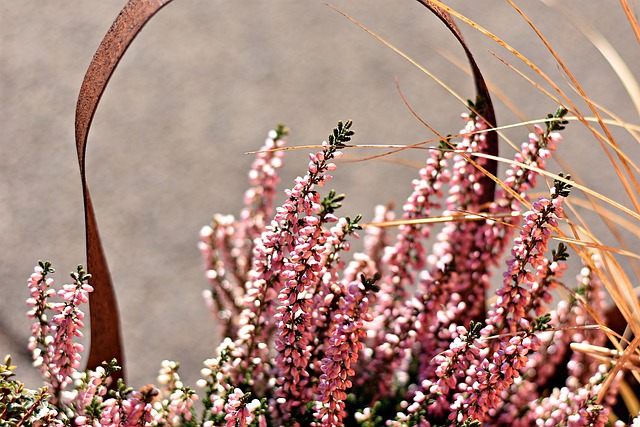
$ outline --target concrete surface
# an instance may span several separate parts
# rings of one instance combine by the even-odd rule
[[[193,385],[203,359],[211,356],[219,337],[199,295],[207,285],[196,245],[199,230],[215,212],[237,213],[251,157],[243,153],[259,147],[269,129],[282,121],[291,128],[290,145],[320,143],[339,119],[353,118],[357,144],[410,144],[434,137],[407,111],[396,89],[396,78],[415,111],[442,134],[458,132],[463,105],[404,59],[318,0],[175,0],[145,28],[120,65],[100,105],[89,137],[88,160],[89,180],[120,304],[131,385],[138,386],[153,381],[162,358],[181,360],[187,383]],[[25,350],[30,322],[25,318],[26,280],[39,258],[54,262],[58,284],[85,258],[80,183],[73,139],[75,101],[83,76],[95,49],[125,1],[24,1],[0,3],[0,299],[0,354],[12,353],[20,376],[32,386],[39,383]],[[334,4],[400,48],[466,98],[473,97],[471,78],[437,53],[443,50],[461,62],[463,52],[442,24],[414,0],[334,0]],[[625,119],[637,122],[637,114],[616,77],[601,56],[562,15],[537,1],[521,2],[593,98]],[[331,186],[348,195],[343,214],[371,216],[374,205],[394,199],[399,206],[406,196],[421,152],[410,152],[382,161],[343,164]],[[529,28],[506,2],[496,0],[477,2],[457,0],[449,3],[513,44],[568,90],[554,61]],[[545,97],[492,56],[489,49],[524,70],[522,63],[468,26],[461,26],[488,80],[516,102],[527,119],[539,118],[556,109],[556,103]],[[635,73],[640,63],[638,44],[618,6],[595,1],[568,0],[564,3],[598,29],[616,46]],[[615,195],[617,179],[592,137],[573,125],[561,150],[565,160],[595,189]],[[305,170],[306,153],[288,154],[284,183]],[[509,107],[495,98],[499,124],[518,121]],[[526,128],[506,132],[518,143],[526,137]],[[637,158],[637,144],[626,142],[622,147]],[[502,142],[503,154],[513,152]],[[349,151],[351,158],[365,153]]]

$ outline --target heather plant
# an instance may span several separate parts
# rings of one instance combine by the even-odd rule
[[[34,321],[29,348],[47,386],[40,390],[29,390],[13,378],[10,357],[0,367],[0,417],[6,425],[179,426],[468,426],[495,425],[640,426],[640,329],[638,298],[613,253],[634,255],[601,245],[570,203],[577,189],[603,201],[610,201],[561,172],[548,171],[548,162],[563,139],[562,133],[572,119],[590,128],[598,139],[608,131],[597,107],[590,103],[602,133],[569,101],[535,122],[511,159],[497,154],[498,130],[489,92],[450,15],[466,19],[440,3],[422,2],[442,19],[462,43],[473,69],[478,95],[462,115],[462,129],[423,150],[424,159],[398,215],[390,206],[378,206],[371,221],[339,214],[348,196],[326,188],[345,151],[358,149],[352,121],[341,121],[309,157],[306,170],[284,190],[284,202],[278,202],[279,169],[283,166],[289,129],[281,125],[269,132],[251,167],[243,208],[238,215],[218,214],[201,230],[199,245],[209,286],[202,295],[224,337],[204,366],[195,389],[181,381],[178,362],[163,361],[156,384],[135,390],[125,384],[122,360],[105,356],[121,353],[116,320],[99,316],[115,311],[86,181],[89,272],[79,265],[70,283],[56,289],[51,263],[40,260],[29,280],[28,317]],[[92,339],[88,365],[81,369],[84,305],[91,301]],[[80,113],[78,152],[84,180],[84,149],[92,111]],[[136,9],[134,0],[122,20],[140,15],[143,23],[158,9]],[[572,257],[582,265],[576,278],[564,277]],[[631,160],[621,155],[622,170],[635,168]],[[637,220],[639,212],[614,204]],[[632,173],[627,178],[638,188]]]

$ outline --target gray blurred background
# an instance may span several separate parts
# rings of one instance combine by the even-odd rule
[[[357,144],[410,144],[434,138],[406,109],[396,87],[396,79],[414,110],[441,134],[458,132],[463,104],[407,61],[324,4],[314,0],[176,0],[158,14],[142,32],[120,64],[99,107],[88,141],[88,177],[120,305],[130,384],[135,387],[154,381],[161,359],[182,361],[182,373],[189,386],[197,379],[202,360],[211,356],[220,338],[202,300],[201,291],[207,287],[198,250],[198,232],[214,212],[238,213],[252,157],[243,153],[259,148],[268,130],[283,121],[291,130],[289,145],[320,143],[340,119],[353,119]],[[54,276],[61,285],[78,263],[84,263],[84,232],[80,183],[73,136],[76,97],[86,69],[97,46],[125,1],[62,0],[1,2],[0,8],[0,354],[12,353],[19,377],[32,386],[40,384],[25,348],[31,322],[25,317],[26,281],[38,259],[50,259],[59,272]],[[332,3],[399,48],[466,98],[474,97],[470,76],[441,55],[440,51],[464,64],[462,50],[442,24],[417,2],[409,0],[336,0]],[[535,0],[520,5],[541,29],[591,97],[626,120],[637,122],[635,109],[608,64],[561,13]],[[331,186],[348,195],[342,214],[370,217],[375,205],[392,201],[401,206],[424,153],[413,151],[376,161],[342,163]],[[533,76],[517,59],[471,28],[460,25],[489,83],[498,86],[529,120],[554,112],[557,105],[495,58],[489,50]],[[555,62],[522,18],[505,1],[457,1],[447,2],[512,44],[570,92]],[[593,138],[576,124],[569,128],[560,154],[585,183],[630,205],[618,188],[616,177]],[[635,73],[640,67],[639,47],[617,2],[568,0],[563,3],[605,35],[615,45]],[[287,153],[283,184],[305,171],[307,151]],[[500,125],[520,120],[505,103],[493,97]],[[618,133],[623,150],[638,159],[638,147],[623,133]],[[527,138],[526,127],[505,132],[517,143]],[[347,151],[349,159],[382,151]],[[614,245],[607,232],[596,222],[600,237]],[[503,156],[514,152],[502,141]]]

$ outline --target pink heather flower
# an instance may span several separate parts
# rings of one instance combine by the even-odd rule
[[[482,254],[481,245],[485,244],[484,238],[474,237],[482,233],[482,222],[449,222],[438,235],[431,254],[421,266],[428,267],[420,272],[416,297],[407,298],[394,292],[395,300],[404,301],[403,306],[395,308],[399,313],[384,313],[385,318],[398,319],[394,332],[398,343],[393,345],[393,354],[398,356],[391,360],[381,359],[378,363],[382,369],[373,372],[382,372],[383,379],[377,382],[381,388],[392,382],[384,379],[387,371],[397,373],[407,351],[418,340],[420,349],[416,350],[419,360],[419,380],[433,377],[432,357],[447,348],[452,338],[441,334],[453,322],[467,324],[484,306],[484,298],[478,298],[488,286],[488,275],[484,272],[494,262],[476,258]],[[469,160],[469,153],[485,151],[487,124],[482,119],[463,115],[466,125],[461,132],[462,140],[453,144],[458,153],[441,156],[437,163],[441,167],[445,166],[444,162],[450,158],[453,164],[451,173],[444,173],[441,182],[448,182],[449,188],[444,214],[458,214],[460,210],[476,212],[482,209],[478,204],[481,199],[481,181],[484,175]],[[382,340],[376,353],[381,355],[385,354],[382,350],[389,340],[381,334]],[[425,174],[429,176],[442,173],[433,169]],[[483,165],[486,160],[480,159],[476,162]],[[387,296],[388,291],[382,293],[381,300]],[[380,389],[381,396],[389,392]],[[406,262],[402,262],[399,267],[403,269]],[[393,280],[397,281],[397,275],[393,274]],[[408,202],[405,209],[413,204]],[[429,236],[423,232],[423,238]]]
[[[286,401],[282,403],[283,409],[300,405],[307,396],[304,392],[308,379],[308,373],[307,369],[311,354],[308,347],[312,339],[310,335],[311,325],[311,311],[312,301],[310,297],[323,272],[324,268],[320,262],[326,239],[326,235],[318,226],[316,217],[305,217],[308,225],[300,231],[301,236],[290,256],[293,262],[285,262],[285,270],[281,274],[285,281],[284,286],[278,296],[279,304],[275,318],[277,329],[275,344],[275,348],[278,353],[275,360],[279,371],[277,396]]]
[[[323,262],[325,270],[313,291],[311,321],[311,335],[315,336],[312,344],[313,348],[310,361],[309,374],[315,378],[320,377],[322,373],[322,365],[321,361],[325,356],[329,343],[329,338],[333,324],[332,316],[340,309],[339,304],[349,283],[358,280],[363,273],[367,277],[372,277],[376,274],[375,265],[366,255],[359,253],[354,255],[354,259],[346,267],[342,257],[343,253],[349,251],[350,246],[347,240],[349,236],[358,237],[356,230],[361,227],[356,223],[361,219],[357,217],[354,221],[348,218],[339,218],[329,230],[328,236],[325,245],[326,249],[323,255]],[[338,276],[342,273],[342,279]]]
[[[273,201],[275,197],[275,188],[280,179],[276,170],[282,166],[283,151],[276,151],[284,146],[283,136],[287,134],[284,128],[270,131],[264,145],[256,156],[249,174],[250,187],[245,193],[244,199],[245,205],[238,221],[230,215],[215,215],[212,225],[201,229],[201,240],[199,247],[202,253],[207,271],[206,275],[212,285],[211,290],[205,293],[205,300],[219,318],[227,323],[226,335],[234,335],[233,329],[239,327],[233,321],[238,319],[238,314],[243,306],[241,291],[245,282],[253,249],[253,240],[259,237],[273,211]]]
[[[104,401],[100,420],[100,425],[106,427],[125,425],[125,421],[123,415],[123,409],[120,402],[116,399],[111,398]]]
[[[286,246],[283,236],[284,232],[274,224],[266,229],[259,239],[254,240],[252,267],[248,274],[244,295],[243,308],[239,315],[238,324],[240,328],[237,334],[238,338],[237,347],[241,348],[246,347],[248,358],[261,357],[257,344],[259,342],[266,342],[268,336],[273,328],[273,320],[280,284],[279,272],[283,270],[285,258],[283,253]]]
[[[231,385],[238,381],[236,374],[239,366],[246,357],[231,338],[227,337],[219,347],[217,351],[221,356],[204,361],[205,367],[201,371],[203,378],[197,381],[197,386],[206,390],[210,414],[206,414],[202,417],[212,416],[217,417],[229,415],[228,408],[229,396],[238,388]],[[256,369],[257,374],[247,379],[245,386],[250,389],[255,390],[262,395],[266,394],[267,383],[262,381],[263,375]],[[248,406],[249,410],[254,413],[261,404],[259,400],[253,399]],[[258,420],[259,426],[263,426],[266,420],[262,409]],[[252,366],[256,368],[261,367],[261,362],[253,361]],[[259,347],[266,347],[266,343],[260,343]],[[269,388],[272,392],[273,385]]]
[[[462,423],[469,417],[479,420],[484,420],[488,413],[502,404],[504,396],[528,361],[528,353],[536,351],[540,346],[540,339],[531,333],[529,320],[533,320],[528,314],[534,307],[532,303],[532,291],[536,292],[535,298],[541,298],[543,294],[537,289],[543,284],[538,283],[538,277],[526,269],[528,263],[534,268],[550,265],[544,256],[550,232],[548,226],[557,226],[557,218],[562,216],[561,204],[562,198],[554,193],[555,187],[552,191],[552,200],[540,198],[533,206],[533,210],[525,216],[525,223],[512,251],[513,258],[507,261],[508,269],[504,276],[504,286],[497,291],[498,298],[488,315],[488,325],[481,331],[484,336],[522,331],[530,331],[523,337],[516,335],[507,342],[500,340],[493,341],[488,348],[489,355],[478,364],[474,363],[466,373],[465,383],[460,385],[462,390],[451,407],[452,412],[449,418],[458,423]],[[443,394],[456,385],[452,380],[451,384],[434,383],[444,389],[437,391]],[[448,347],[456,346],[455,341]],[[468,369],[463,364],[460,369]]]
[[[415,285],[418,272],[424,268],[426,260],[426,250],[424,245],[431,233],[431,225],[408,224],[400,226],[395,245],[388,245],[384,251],[379,265],[380,271],[384,272],[380,296],[374,309],[374,317],[381,317],[385,320],[382,325],[377,325],[377,332],[375,338],[378,358],[372,361],[373,365],[369,372],[380,376],[374,380],[381,387],[380,394],[387,394],[386,388],[393,383],[392,377],[397,371],[412,340],[408,338],[409,329],[413,326],[413,322],[409,320],[413,314],[413,306],[400,304],[408,299],[407,288]],[[438,150],[429,150],[429,156],[424,167],[419,172],[420,179],[412,180],[413,191],[403,206],[403,219],[409,220],[430,217],[433,208],[441,207],[434,199],[442,197],[442,188],[449,180],[450,174],[447,169],[447,159],[451,158],[451,153]],[[392,353],[386,350],[391,336],[398,337],[398,344]],[[360,381],[367,382],[371,381],[366,371]],[[397,324],[393,324],[394,319],[404,319],[407,321]]]
[[[529,134],[529,141],[521,145],[521,150],[514,156],[514,160],[523,164],[544,169],[546,165],[546,160],[550,158],[558,143],[562,142],[562,136],[557,132],[551,132],[547,133],[543,128],[538,125],[534,125],[534,132]],[[538,173],[523,168],[519,165],[515,164],[511,164],[505,173],[506,177],[503,181],[508,187],[514,190],[520,195],[526,198],[526,195],[529,190],[536,187]],[[505,200],[516,201],[507,191],[500,187],[497,191],[497,201]]]
[[[414,323],[411,319],[415,310],[411,304],[401,304],[409,298],[406,288],[415,285],[418,272],[425,266],[426,254],[424,243],[430,237],[431,225],[407,224],[401,226],[394,245],[388,245],[384,251],[379,265],[380,271],[384,272],[380,296],[374,309],[374,317],[384,319],[383,325],[376,325],[376,333],[371,329],[374,340],[376,359],[372,360],[371,370],[365,371],[359,381],[366,383],[374,379],[380,388],[379,395],[389,394],[387,389],[393,382],[392,377],[397,371],[413,339],[408,336]],[[441,207],[434,199],[442,197],[442,186],[449,181],[450,174],[447,168],[447,159],[451,158],[451,153],[438,150],[429,150],[429,156],[424,167],[419,172],[420,179],[412,181],[413,191],[403,206],[403,219],[409,220],[429,217],[433,208]],[[390,339],[396,342],[393,352],[389,348]],[[369,377],[369,373],[375,373],[377,378],[373,379]],[[404,319],[395,325],[394,319]]]
[[[192,418],[191,410],[193,403],[199,399],[195,392],[184,386],[178,373],[179,364],[173,361],[164,360],[161,365],[161,368],[158,375],[158,381],[162,386],[161,391],[164,398],[157,400],[150,413],[155,421],[165,423],[171,426],[176,426],[180,425],[185,421],[190,421]],[[158,390],[153,389],[157,395]],[[150,400],[146,399],[147,403]]]
[[[311,342],[311,317],[312,297],[326,269],[324,262],[327,252],[326,243],[332,232],[323,229],[323,223],[336,220],[333,215],[323,214],[320,196],[314,187],[322,184],[331,177],[326,172],[336,168],[329,160],[340,157],[341,153],[325,142],[322,151],[310,156],[308,174],[304,177],[296,179],[294,187],[285,191],[289,199],[276,211],[275,220],[282,232],[277,236],[281,246],[289,248],[289,252],[282,259],[282,270],[279,272],[277,306],[274,318],[276,329],[275,340],[277,379],[276,395],[278,395],[279,409],[285,418],[291,416],[291,410],[310,401],[312,396],[311,389],[306,386],[309,374],[308,370],[311,354],[308,348]]]
[[[78,267],[78,273],[72,273],[75,283],[64,285],[58,294],[65,302],[51,305],[52,310],[57,313],[51,319],[51,329],[55,331],[52,344],[49,350],[51,355],[51,363],[50,370],[53,378],[58,383],[60,388],[64,388],[71,381],[71,377],[80,365],[81,352],[85,349],[83,345],[73,341],[77,337],[82,337],[82,328],[84,328],[84,313],[77,307],[88,302],[89,293],[93,291],[93,286],[83,282],[88,278],[82,267]]]
[[[245,427],[253,422],[255,416],[254,412],[261,404],[255,399],[248,403],[249,394],[245,394],[241,389],[235,388],[232,393],[228,396],[228,400],[224,408],[226,424],[226,427]]]
[[[530,318],[529,311],[536,306],[538,298],[544,297],[546,290],[545,286],[552,282],[540,282],[540,271],[544,271],[547,278],[550,272],[557,275],[563,270],[556,262],[554,268],[545,257],[552,228],[558,225],[557,219],[562,218],[563,214],[561,205],[563,198],[559,196],[550,200],[542,197],[533,203],[533,210],[524,214],[524,223],[519,237],[513,240],[516,244],[511,251],[512,257],[507,262],[507,269],[504,275],[503,286],[497,291],[498,299],[489,313],[487,332],[494,334],[517,331],[519,319]],[[534,271],[527,269],[529,265]],[[551,272],[545,271],[552,268]]]
[[[578,327],[572,331],[571,342],[589,344],[603,347],[608,341],[606,334],[599,330],[581,328],[582,326],[595,323],[585,306],[586,303],[592,311],[603,316],[607,309],[607,302],[603,284],[594,269],[603,269],[602,261],[598,253],[592,253],[591,258],[592,265],[584,265],[577,277],[579,300],[574,306],[573,311],[575,316],[574,323]],[[598,367],[589,356],[580,352],[573,352],[571,359],[567,365],[568,373],[567,386],[571,383],[583,384],[588,382],[596,373]],[[606,318],[600,320],[606,322]]]
[[[100,421],[104,424],[112,423],[115,425],[130,427],[141,426],[149,426],[153,424],[152,412],[153,408],[151,403],[143,400],[143,395],[138,391],[132,391],[127,397],[117,404],[114,405],[108,416]],[[115,408],[118,408],[118,415],[113,419]],[[105,403],[109,404],[113,399],[108,399]],[[176,425],[169,422],[168,425]],[[120,421],[115,422],[116,418]]]
[[[41,266],[36,266],[33,273],[28,280],[28,285],[30,293],[27,303],[32,309],[28,311],[27,316],[31,319],[36,319],[36,322],[32,325],[28,348],[31,350],[35,366],[41,370],[46,379],[50,379],[51,375],[49,370],[50,362],[50,355],[48,348],[51,342],[51,329],[46,312],[51,308],[48,299],[55,295],[56,291],[52,287],[54,284],[54,279],[46,277],[48,273],[52,272],[52,269],[45,269]]]
[[[138,391],[132,391],[122,403],[121,411],[124,421],[123,425],[133,427],[141,425],[145,426],[151,424],[152,420],[151,411],[152,413],[152,406],[150,402],[145,401],[142,393]]]
[[[355,374],[353,367],[356,363],[362,346],[360,340],[366,336],[363,326],[365,321],[371,321],[372,317],[369,311],[369,305],[375,301],[375,297],[368,295],[368,290],[365,285],[366,278],[349,284],[339,302],[339,310],[332,312],[331,324],[335,325],[330,336],[321,367],[323,374],[319,377],[318,396],[315,408],[315,417],[320,421],[319,425],[326,426],[341,426],[346,415],[345,408],[347,394],[344,392],[352,387],[351,379]]]
[[[161,364],[161,368],[158,375],[157,379],[159,383],[163,385],[168,390],[172,391],[179,388],[182,388],[183,386],[182,382],[178,373],[179,364],[173,361],[165,360]]]
[[[486,140],[488,125],[479,117],[471,117],[467,114],[463,114],[462,118],[466,123],[465,128],[460,131],[463,140],[455,144],[456,153],[453,158],[453,163],[448,195],[446,199],[446,213],[453,213],[458,210],[469,211],[474,211],[482,195],[482,188],[480,183],[484,175],[474,164],[470,162],[469,153],[485,152],[487,144]],[[472,159],[481,166],[488,162],[485,158]]]
[[[521,211],[521,203],[515,194],[528,201],[528,191],[536,187],[538,174],[517,164],[511,164],[507,168],[503,182],[510,191],[500,186],[496,190],[495,200],[490,209],[491,213],[507,213]],[[546,130],[534,124],[534,132],[529,134],[529,141],[522,144],[520,152],[515,154],[514,160],[525,165],[534,166],[545,170],[546,159],[550,158],[558,143],[562,141],[562,136],[557,132]],[[481,252],[485,261],[490,259],[497,260],[509,244],[513,228],[507,225],[516,223],[516,218],[507,218],[504,225],[498,222],[487,222],[488,228],[485,232],[487,239],[485,250]]]
[[[282,166],[283,151],[273,151],[284,146],[283,138],[288,132],[280,126],[277,130],[270,131],[264,145],[256,156],[249,175],[250,187],[245,194],[245,205],[239,222],[230,216],[216,215],[211,226],[204,227],[201,231],[201,241],[199,246],[205,262],[206,275],[212,285],[210,290],[204,292],[205,301],[213,313],[226,324],[226,336],[234,336],[238,328],[243,328],[242,336],[248,337],[247,328],[255,329],[255,325],[265,325],[267,319],[271,317],[276,293],[273,288],[277,279],[270,274],[280,269],[279,249],[282,243],[280,238],[281,232],[275,229],[269,230],[266,221],[273,212],[273,200],[275,196],[275,187],[280,179],[276,170]],[[253,354],[257,349],[252,339],[247,344],[249,353]],[[259,327],[254,336],[259,340],[265,331]],[[244,290],[247,280],[251,284]]]
[[[502,405],[503,393],[507,392],[528,362],[528,353],[537,351],[541,345],[540,338],[532,334],[529,325],[530,317],[528,313],[533,307],[532,298],[541,298],[543,294],[537,289],[542,285],[536,275],[526,268],[528,264],[537,269],[542,265],[545,269],[549,264],[544,256],[550,235],[549,226],[557,226],[557,218],[562,216],[561,204],[562,198],[552,191],[552,200],[541,198],[533,205],[533,210],[525,215],[524,225],[512,251],[513,258],[507,261],[508,270],[504,275],[504,285],[497,292],[498,298],[488,315],[488,324],[482,332],[485,336],[493,334],[514,333],[523,330],[530,332],[524,336],[515,335],[507,341],[495,340],[489,347],[489,356],[473,367],[467,376],[463,389],[452,406],[451,419],[458,423],[462,423],[469,417],[483,421],[490,411]]]
[[[383,262],[389,270],[389,276],[393,278],[393,283],[389,284],[392,295],[401,297],[405,286],[413,284],[415,279],[413,274],[424,267],[426,258],[426,252],[424,246],[425,239],[429,238],[431,229],[429,225],[413,224],[400,225],[395,245],[388,248],[383,257]],[[412,183],[414,190],[403,206],[403,219],[409,220],[430,217],[433,208],[441,207],[433,199],[437,197],[442,197],[442,186],[448,182],[450,178],[447,168],[447,158],[451,158],[451,153],[438,150],[429,150],[429,157],[424,168],[419,171],[420,179],[415,179]]]
[[[596,403],[595,398],[598,394],[608,368],[600,364],[600,370],[591,378],[589,383],[582,387],[572,390],[568,387],[557,388],[553,390],[550,396],[530,402],[529,405],[531,409],[529,415],[530,421],[541,420],[547,425],[565,425],[573,427],[586,426],[593,426],[604,427],[608,420],[609,408]]]
[[[84,326],[84,314],[78,307],[88,301],[88,294],[93,291],[92,287],[84,281],[91,277],[79,265],[77,273],[71,273],[75,283],[65,285],[57,293],[63,302],[48,302],[48,298],[54,296],[55,292],[51,287],[54,280],[46,278],[46,274],[53,271],[48,263],[41,263],[29,280],[30,296],[26,303],[34,308],[27,315],[32,318],[37,318],[38,322],[32,326],[32,338],[29,347],[33,351],[34,364],[40,367],[45,377],[51,384],[54,394],[57,399],[59,394],[71,381],[73,376],[80,364],[80,357],[84,347],[73,339],[84,336],[81,331]],[[55,313],[49,321],[46,313],[48,309]]]
[[[192,419],[192,415],[191,410],[193,403],[199,399],[197,395],[193,393],[190,389],[179,389],[173,390],[168,399],[167,412],[166,419],[170,425],[174,425],[178,426],[182,424],[182,420],[189,421]]]
[[[239,255],[243,254],[237,239],[238,225],[233,217],[229,215],[215,215],[210,226],[206,226],[201,229],[200,236],[201,240],[198,245],[204,259],[206,271],[205,275],[211,286],[204,295],[207,303],[214,318],[222,320],[226,326],[225,335],[231,334],[238,325],[234,323],[243,305],[241,291],[244,284],[242,280],[246,274],[247,260]]]
[[[468,370],[475,365],[481,349],[485,346],[477,340],[481,324],[473,323],[470,331],[461,326],[450,325],[450,334],[454,338],[448,349],[435,356],[432,361],[436,380],[424,379],[412,399],[412,403],[408,405],[406,411],[403,415],[407,421],[411,420],[418,423],[425,422],[424,416],[429,398],[434,402],[429,405],[429,414],[440,417],[450,412],[449,396],[451,392],[457,390],[457,383],[459,379],[465,377]]]
[[[572,334],[568,331],[562,329],[556,330],[552,329],[547,331],[537,332],[542,344],[536,353],[531,354],[521,376],[514,379],[514,383],[506,393],[502,395],[503,404],[488,413],[500,424],[508,423],[516,427],[527,427],[531,424],[528,415],[530,408],[529,402],[536,400],[538,396],[546,390],[550,389],[558,369],[561,368],[572,340]],[[571,306],[567,301],[560,301],[556,309],[551,312],[549,324],[559,327],[572,325],[575,317],[575,306]]]
[[[100,401],[104,399],[107,393],[107,387],[105,383],[107,378],[105,370],[101,365],[94,371],[76,372],[73,376],[76,387],[76,392],[66,399],[68,405],[74,408],[75,414],[84,414],[86,407],[92,403],[93,399]],[[88,417],[85,417],[87,421],[90,421]]]
[[[483,359],[479,365],[473,366],[467,376],[466,382],[461,384],[462,390],[451,407],[452,412],[450,416],[451,420],[460,425],[469,418],[483,421],[489,410],[498,406],[502,403],[502,393],[510,387],[526,365],[529,353],[537,351],[540,345],[540,340],[535,334],[533,330],[529,330],[526,334],[513,336],[507,341],[499,341],[499,348],[494,352],[492,357]]]
[[[258,152],[249,172],[249,180],[251,187],[245,192],[244,199],[245,206],[241,213],[240,218],[243,230],[248,240],[252,241],[259,236],[273,213],[273,206],[276,193],[276,187],[280,180],[277,170],[282,167],[284,151],[278,150],[286,145],[284,138],[287,134],[287,129],[280,127],[276,130],[270,130],[264,144]]]
[[[446,224],[437,237],[431,253],[427,258],[427,269],[420,278],[419,287],[421,294],[427,296],[431,301],[423,303],[437,308],[419,314],[420,321],[417,331],[422,347],[419,353],[424,356],[420,366],[420,379],[432,376],[429,359],[446,348],[452,340],[447,336],[438,337],[437,331],[448,329],[451,322],[466,325],[484,311],[484,290],[489,289],[489,278],[488,269],[495,261],[481,257],[489,239],[485,234],[486,224],[482,221],[454,221]],[[470,160],[474,160],[480,167],[487,163],[485,159],[469,157],[474,153],[487,151],[487,124],[479,117],[474,117],[464,114],[465,128],[460,131],[462,140],[454,144],[456,151],[451,160],[453,164],[449,184],[449,190],[443,215],[449,215],[470,212],[486,211],[487,207],[479,205],[484,195],[481,183],[485,176]]]

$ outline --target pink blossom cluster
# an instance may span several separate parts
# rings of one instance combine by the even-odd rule
[[[564,215],[562,204],[566,189],[560,182],[550,196],[528,204],[528,192],[536,186],[537,174],[528,167],[542,168],[562,139],[551,119],[546,129],[537,125],[506,172],[507,176],[490,206],[481,205],[482,173],[473,163],[474,153],[484,151],[488,127],[478,116],[466,115],[461,140],[451,140],[446,149],[432,150],[403,208],[401,219],[423,219],[437,212],[452,215],[473,212],[487,212],[487,221],[452,221],[439,232],[432,250],[426,250],[434,226],[417,222],[403,223],[395,237],[384,228],[367,228],[364,252],[353,254],[354,263],[334,268],[334,248],[327,247],[338,229],[329,226],[320,209],[318,194],[304,195],[313,174],[322,171],[317,155],[311,157],[307,176],[296,180],[283,205],[275,210],[274,221],[253,243],[253,268],[246,274],[245,310],[238,315],[240,328],[232,350],[240,360],[229,357],[222,365],[229,388],[264,397],[268,404],[268,425],[343,425],[355,422],[364,425],[471,425],[475,422],[529,425],[533,414],[519,405],[534,407],[534,396],[542,396],[554,387],[554,372],[566,357],[579,358],[568,346],[575,336],[560,329],[591,321],[577,302],[553,301],[552,290],[563,285],[567,247],[551,248],[551,236]],[[379,272],[378,291],[365,297],[373,302],[356,323],[348,317],[353,310],[347,306],[348,287],[359,270],[370,277]],[[486,304],[493,271],[510,241],[513,249],[494,303]],[[520,235],[511,240],[512,229],[519,224],[515,216],[493,221],[490,214],[521,212]],[[594,407],[576,416],[583,420],[603,416],[611,410],[606,405],[601,412]],[[394,212],[380,206],[376,217],[383,222],[395,218]],[[203,246],[205,254],[216,253],[219,242]],[[584,303],[600,304],[601,298],[590,292]],[[342,332],[345,319],[349,320],[347,333]],[[552,117],[560,123],[563,112]],[[603,333],[588,337],[602,340]],[[474,162],[482,167],[483,159]]]
[[[347,396],[346,392],[352,385],[351,379],[356,375],[352,367],[357,362],[359,353],[363,347],[361,341],[366,335],[363,324],[374,319],[369,312],[369,305],[375,302],[375,296],[367,296],[369,283],[362,275],[362,280],[352,282],[341,293],[345,296],[339,299],[339,311],[333,311],[332,331],[328,340],[325,356],[321,361],[322,374],[319,379],[318,396],[314,414],[322,426],[342,425],[346,414],[345,408]]]
[[[28,317],[36,320],[32,327],[32,335],[30,339],[29,348],[32,352],[35,366],[38,366],[51,385],[54,396],[58,397],[59,393],[72,381],[72,375],[79,369],[81,354],[84,348],[76,339],[83,336],[82,331],[84,327],[84,313],[79,309],[80,305],[88,302],[88,294],[94,290],[86,281],[90,276],[79,266],[77,272],[71,273],[74,283],[64,285],[57,293],[61,302],[51,302],[50,298],[57,294],[52,287],[55,282],[46,276],[53,271],[49,263],[41,263],[35,269],[28,282],[30,294],[27,304],[33,308],[27,313]],[[47,310],[53,313],[50,319]]]
[[[542,168],[562,138],[558,132],[565,110],[560,110],[546,121],[546,129],[537,125],[521,147],[496,192],[488,198],[482,170],[490,127],[477,114],[463,114],[464,130],[430,151],[398,216],[390,206],[377,208],[374,221],[365,228],[363,249],[350,254],[352,238],[358,238],[361,217],[338,216],[344,196],[321,191],[335,170],[342,151],[351,147],[351,122],[340,122],[318,152],[310,155],[306,173],[295,179],[281,203],[276,203],[277,170],[282,165],[285,130],[281,127],[270,133],[249,174],[250,185],[240,217],[215,214],[212,223],[201,230],[201,250],[210,287],[204,295],[213,317],[219,320],[223,339],[212,358],[205,360],[197,386],[202,390],[199,396],[180,381],[177,362],[163,362],[156,387],[150,385],[136,391],[110,379],[113,362],[94,371],[78,372],[80,348],[73,339],[79,336],[83,317],[79,308],[91,290],[83,271],[57,295],[65,302],[48,302],[55,295],[48,265],[41,264],[29,281],[31,316],[35,321],[30,347],[46,378],[57,391],[58,418],[76,425],[113,426],[117,425],[235,427],[298,426],[450,426],[613,425],[614,416],[626,416],[632,426],[640,425],[640,414],[619,412],[617,396],[626,378],[623,370],[605,390],[605,380],[613,367],[572,349],[571,343],[606,346],[606,334],[588,326],[604,321],[605,298],[597,270],[603,265],[596,252],[580,271],[575,290],[563,282],[570,250],[552,239],[566,216],[562,205],[569,192],[568,177],[554,182],[547,197],[530,198],[538,174],[530,168]],[[442,214],[461,218],[439,226],[419,220]],[[506,256],[501,284],[492,290],[493,277]],[[405,221],[396,230],[376,224],[397,218]],[[559,300],[552,292],[562,287],[572,298]],[[466,214],[480,214],[482,218],[464,219]],[[45,312],[55,313],[50,322]]]
[[[550,262],[545,255],[548,250],[549,239],[553,228],[558,226],[558,218],[562,218],[563,214],[562,204],[563,198],[557,197],[550,199],[541,197],[533,205],[531,211],[525,213],[521,230],[520,236],[514,239],[515,244],[511,251],[512,257],[507,260],[507,268],[503,275],[503,285],[496,293],[498,298],[494,307],[489,312],[487,333],[496,334],[507,332],[512,334],[520,329],[519,320],[529,318],[529,312],[535,307],[539,308],[536,314],[541,316],[539,300],[547,301],[551,298],[548,292],[551,284],[555,282],[548,280],[549,276],[562,277],[561,272],[567,267],[555,261]]]
[[[71,275],[73,283],[64,285],[57,293],[53,288],[54,282],[48,275],[54,271],[49,262],[40,262],[29,279],[30,298],[26,302],[32,307],[27,316],[35,320],[29,345],[34,359],[34,365],[39,367],[48,385],[51,401],[58,409],[54,420],[46,425],[67,425],[105,427],[166,425],[177,426],[192,419],[192,404],[199,398],[192,390],[182,384],[177,373],[178,365],[174,362],[164,362],[158,380],[165,386],[160,389],[150,385],[136,391],[120,382],[114,384],[110,374],[118,368],[115,362],[106,363],[94,370],[80,371],[80,358],[83,347],[76,339],[82,337],[84,313],[80,307],[88,302],[88,296],[94,290],[87,282],[91,277],[81,266]],[[52,417],[42,413],[33,414],[34,421]],[[51,301],[57,295],[61,301]]]
[[[227,427],[244,427],[251,424],[257,419],[259,427],[266,426],[266,419],[264,415],[260,415],[257,417],[255,413],[260,406],[259,400],[254,399],[249,402],[250,394],[244,393],[240,388],[235,388],[232,393],[230,393],[224,407],[225,419]]]
[[[507,340],[500,340],[498,348],[493,351],[491,355],[482,359],[480,363],[469,369],[455,401],[451,407],[452,411],[449,418],[460,425],[469,418],[476,420],[484,420],[489,411],[501,405],[503,401],[503,393],[512,385],[515,378],[519,377],[528,360],[528,354],[537,351],[540,346],[540,339],[535,335],[536,329],[531,327],[527,321],[522,319],[521,324],[524,335],[516,335]]]

